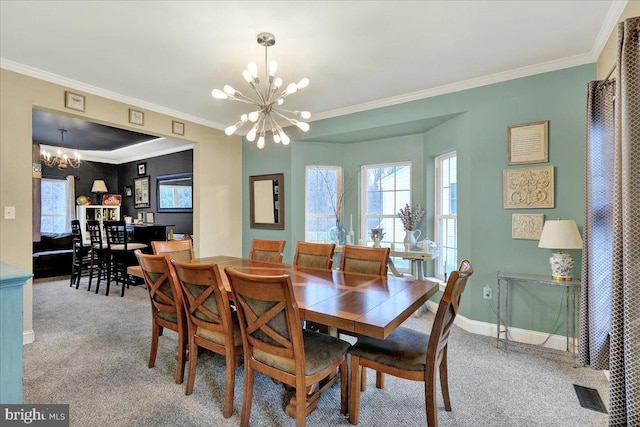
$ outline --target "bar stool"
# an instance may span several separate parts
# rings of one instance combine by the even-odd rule
[[[142,249],[147,247],[147,244],[133,242],[129,242],[125,221],[122,220],[118,221],[103,221],[107,243],[106,259],[107,273],[107,286],[105,295],[108,296],[112,278],[116,283],[120,282],[122,286],[121,297],[124,297],[125,287],[129,287],[129,280],[127,272],[127,266],[136,264],[136,259],[134,253],[135,249]]]

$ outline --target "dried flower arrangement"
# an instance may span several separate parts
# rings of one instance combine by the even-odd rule
[[[421,219],[425,213],[425,210],[418,204],[413,211],[409,204],[406,204],[405,208],[401,208],[398,216],[401,220],[403,224],[405,230],[410,231],[415,231]]]

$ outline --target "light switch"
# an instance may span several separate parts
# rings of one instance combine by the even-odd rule
[[[14,206],[5,206],[4,209],[4,219],[15,219],[16,215]]]

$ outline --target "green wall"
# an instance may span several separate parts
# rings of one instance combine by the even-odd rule
[[[345,116],[313,122],[308,134],[295,133],[288,147],[267,143],[265,149],[259,151],[253,143],[243,142],[243,253],[247,256],[252,238],[285,239],[287,243],[284,260],[290,262],[298,240],[304,240],[304,166],[314,164],[343,166],[345,179],[358,173],[360,165],[412,160],[412,203],[426,205],[428,214],[419,226],[424,234],[433,240],[434,157],[452,150],[458,150],[458,237],[459,259],[466,258],[472,262],[475,272],[468,284],[462,300],[461,314],[471,319],[495,323],[496,274],[499,270],[549,275],[549,250],[537,248],[537,241],[511,239],[511,214],[516,213],[543,213],[546,219],[575,219],[581,229],[583,218],[583,178],[585,123],[585,84],[596,77],[596,64],[580,66]],[[504,210],[502,198],[502,171],[507,168],[507,126],[542,120],[549,120],[549,163],[523,166],[555,166],[555,209]],[[513,326],[537,331],[564,334],[563,291],[552,287],[515,284],[512,294],[511,318]],[[284,231],[256,230],[249,228],[248,197],[248,176],[278,172],[285,173],[285,214],[286,226]],[[346,193],[343,221],[347,221],[353,212],[356,241],[360,238],[357,217],[360,205],[359,193],[355,186]],[[377,131],[387,138],[347,144],[335,143],[342,137],[350,142],[359,131],[369,137]],[[482,289],[487,283],[494,288],[494,300],[482,299]],[[580,251],[571,251],[576,263],[573,276],[580,277]],[[423,122],[438,125],[415,134],[416,125]],[[404,122],[413,133],[408,135],[397,134]],[[388,137],[390,128],[399,136]]]

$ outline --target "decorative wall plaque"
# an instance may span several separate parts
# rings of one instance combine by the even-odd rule
[[[512,214],[512,239],[520,239],[539,240],[541,235],[544,221],[544,214]]]
[[[503,196],[505,209],[532,208],[554,208],[554,169],[552,165],[545,167],[537,167],[513,169],[507,169],[503,171]]]

